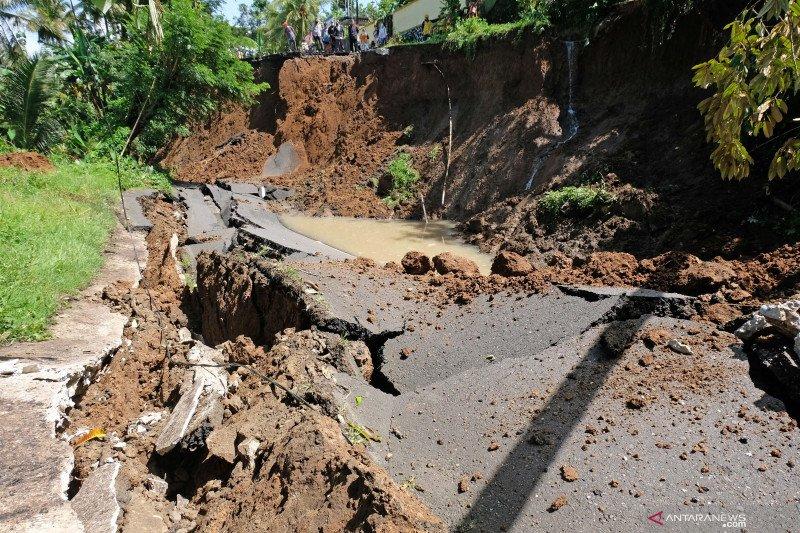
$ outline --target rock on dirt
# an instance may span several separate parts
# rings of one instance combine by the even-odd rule
[[[479,275],[479,268],[475,262],[460,256],[454,254],[450,252],[444,252],[433,257],[433,264],[437,272],[441,274],[446,274],[450,273],[468,276],[474,276]]]
[[[427,273],[433,269],[433,265],[430,258],[428,256],[417,251],[409,251],[404,256],[401,261],[403,269],[407,274],[418,275],[422,275]]]
[[[235,443],[237,436],[236,428],[226,428],[215,429],[206,440],[206,445],[210,455],[217,457],[230,464],[235,462],[237,452]]]
[[[566,464],[561,466],[560,470],[561,476],[564,481],[571,482],[575,481],[579,478],[579,474],[576,468],[570,465]]]
[[[760,335],[770,331],[775,331],[792,340],[795,353],[800,357],[800,300],[792,300],[779,304],[762,306],[759,311],[753,314],[751,318],[736,331],[736,335],[744,341],[748,341]]]
[[[493,262],[491,268],[491,273],[500,275],[505,277],[522,276],[526,275],[533,271],[533,267],[527,259],[516,253],[509,251],[503,251],[498,253]]]
[[[674,351],[686,355],[691,355],[693,352],[691,347],[687,344],[677,339],[671,339],[667,344],[668,347]]]
[[[182,439],[196,430],[205,422],[220,423],[223,411],[222,400],[227,390],[227,373],[223,368],[204,366],[196,366],[189,371],[180,389],[181,396],[156,442],[156,452],[163,455],[173,449]],[[221,353],[204,345],[197,344],[189,352],[187,358],[190,363],[201,365],[214,365],[222,361]]]

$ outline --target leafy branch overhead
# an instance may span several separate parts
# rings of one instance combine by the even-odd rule
[[[715,93],[701,102],[698,107],[704,117],[708,140],[717,145],[710,157],[723,178],[740,180],[750,175],[754,159],[744,138],[762,136],[770,140],[761,146],[772,146],[773,141],[782,141],[772,156],[768,174],[769,179],[781,178],[790,172],[800,170],[800,139],[792,134],[800,130],[800,118],[791,116],[788,102],[800,92],[800,0],[766,0],[760,9],[748,9],[726,27],[730,32],[730,40],[715,58],[695,66],[694,84],[704,88],[712,87]]]

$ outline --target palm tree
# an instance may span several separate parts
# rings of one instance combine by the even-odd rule
[[[281,49],[285,48],[285,41],[282,24],[285,20],[298,30],[301,38],[306,35],[310,23],[318,16],[320,9],[320,0],[272,0],[267,2],[254,2],[254,8],[259,11],[257,16],[266,21],[264,32],[267,41],[271,44],[270,48]]]
[[[285,19],[289,22],[298,25],[300,29],[300,36],[303,37],[307,34],[307,26],[312,17],[316,17],[319,12],[320,6],[319,0],[282,0],[281,2]]]
[[[24,50],[15,30],[26,29],[37,33],[40,41],[45,42],[58,42],[62,40],[67,28],[68,19],[63,6],[59,0],[0,0],[0,43],[3,47],[5,53],[15,57],[20,55]]]
[[[10,141],[18,147],[43,151],[56,140],[60,129],[58,123],[49,113],[49,106],[55,95],[57,88],[48,59],[38,55],[29,58],[25,54],[16,60],[0,80],[0,115],[5,121],[0,127],[5,130]]]

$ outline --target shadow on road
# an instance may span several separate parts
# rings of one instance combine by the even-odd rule
[[[454,529],[459,532],[505,531],[511,529],[520,517],[543,476],[550,468],[561,447],[569,437],[619,360],[609,356],[609,351],[603,344],[601,334],[573,370],[569,372],[535,419],[531,421],[521,438],[483,489],[467,514]],[[647,322],[643,320],[634,327],[627,329],[619,328],[620,322],[611,322],[605,326],[602,333],[612,333],[611,328],[618,328],[630,340]],[[624,310],[619,318],[635,318],[624,314]],[[540,503],[545,506],[550,505],[549,501]]]

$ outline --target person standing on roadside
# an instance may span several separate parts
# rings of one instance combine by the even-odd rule
[[[358,40],[359,28],[355,19],[352,19],[349,26],[349,38],[350,52],[356,53],[359,51]]]
[[[327,29],[326,33],[328,40],[328,46],[327,53],[335,53],[336,49],[335,28],[335,23],[331,22]]]
[[[291,52],[297,52],[296,35],[295,31],[292,26],[288,24],[288,21],[284,21],[283,26],[288,46],[288,50]]]
[[[422,36],[424,41],[426,41],[430,38],[433,33],[433,24],[430,20],[428,14],[426,14],[422,26]]]
[[[335,52],[340,53],[345,53],[345,46],[344,42],[345,40],[344,29],[340,22],[337,19],[335,27],[335,41],[336,43]]]
[[[386,28],[382,21],[378,25],[377,32],[377,36],[378,46],[385,46],[388,36]]]
[[[368,50],[369,37],[363,28],[360,30],[359,37],[359,42],[361,50],[364,51]]]
[[[321,22],[318,17],[313,24],[312,31],[312,36],[314,44],[320,53],[324,52],[324,47],[322,39],[323,31],[323,27]]]

